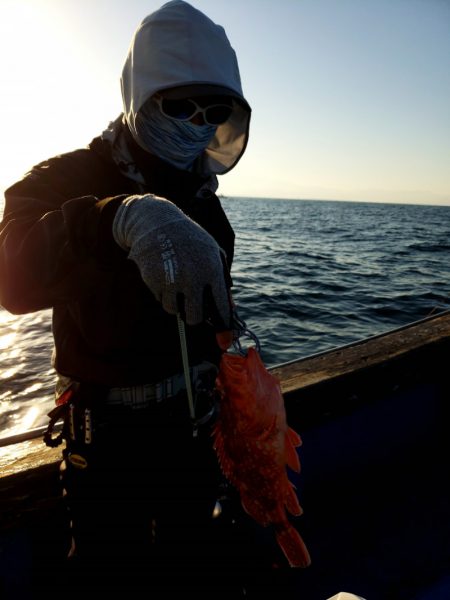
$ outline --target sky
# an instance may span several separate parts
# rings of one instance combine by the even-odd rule
[[[450,0],[191,0],[191,4],[223,26],[238,57],[244,93],[252,108],[250,139],[245,155],[231,172],[219,178],[219,192],[227,196],[352,200],[450,205]],[[123,111],[119,80],[132,35],[142,19],[165,3],[161,0],[0,0],[0,106],[3,114],[0,139],[0,189],[4,189],[20,178],[31,166],[54,155],[85,146]]]

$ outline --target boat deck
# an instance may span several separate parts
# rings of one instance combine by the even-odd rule
[[[304,443],[299,451],[303,470],[299,476],[292,474],[305,513],[294,521],[311,552],[312,566],[303,570],[281,567],[253,577],[248,587],[248,598],[257,598],[271,590],[280,599],[324,600],[340,591],[349,591],[371,600],[448,600],[450,596],[450,495],[448,488],[450,438],[448,434],[450,389],[448,362],[450,350],[450,314],[446,313],[401,330],[272,369],[282,382],[289,424],[301,434]],[[39,578],[53,577],[55,567],[63,561],[65,532],[56,471],[58,451],[42,448],[40,440],[34,440],[5,461],[0,479],[0,539],[1,547],[0,580],[4,599],[32,598],[21,594],[37,574]],[[254,553],[283,565],[282,558],[266,530],[252,529],[242,516],[242,523],[254,536]]]

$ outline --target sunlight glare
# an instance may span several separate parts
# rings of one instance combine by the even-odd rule
[[[24,133],[33,127],[33,122],[45,112],[41,103],[43,86],[55,86],[56,82],[46,81],[46,64],[52,54],[51,39],[44,27],[44,14],[33,6],[32,2],[21,0],[7,0],[1,3],[0,33],[0,54],[3,62],[0,101],[1,110],[4,115],[5,138],[13,140],[13,145],[0,145],[2,169],[7,184],[24,173],[30,151],[24,140]]]
[[[0,371],[0,378],[5,379],[11,379],[18,371],[18,369],[16,368],[11,368],[4,371]]]
[[[0,187],[4,189],[21,177],[34,165],[56,154],[87,145],[103,126],[116,117],[120,110],[103,114],[105,102],[102,107],[102,121],[94,109],[95,93],[101,95],[101,74],[104,70],[101,59],[98,55],[92,55],[92,47],[88,47],[79,29],[71,27],[70,16],[64,9],[64,5],[48,0],[0,0],[0,55],[2,59],[2,78],[0,82],[0,108],[3,115],[2,136],[9,144],[0,144],[0,159],[2,166]]]
[[[14,341],[16,337],[17,333],[15,332],[11,332],[13,333],[9,333],[2,336],[0,336],[0,349],[5,349],[10,347]]]
[[[39,410],[35,407],[31,407],[27,412],[22,419],[20,426],[20,427],[22,431],[26,431],[30,429],[34,424],[39,415]]]
[[[42,388],[44,384],[40,383],[35,383],[25,389],[22,393],[23,395],[27,395],[32,393]]]
[[[3,325],[4,325],[15,319],[15,316],[5,311],[1,311],[0,314],[0,326]]]

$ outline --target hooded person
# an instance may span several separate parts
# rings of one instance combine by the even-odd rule
[[[124,119],[134,139],[144,150],[149,151],[180,168],[187,168],[208,177],[226,173],[234,167],[243,154],[247,143],[250,118],[250,108],[243,95],[237,59],[223,28],[213,22],[201,12],[181,0],[174,0],[144,19],[134,35],[122,73],[121,84],[124,107]],[[217,121],[200,127],[191,124],[189,120],[163,119],[158,98],[166,98],[176,107],[179,100],[211,97],[213,106],[215,97],[218,105],[225,101],[230,110],[216,116]],[[182,138],[192,141],[192,154],[188,145],[182,146]],[[179,136],[180,145],[172,145],[173,138]],[[196,135],[201,136],[196,147]],[[214,117],[215,112],[212,108],[210,112]]]
[[[214,399],[212,390],[223,347],[217,342],[217,331],[231,328],[230,276],[235,236],[217,196],[217,177],[235,167],[246,148],[251,110],[242,92],[237,59],[223,29],[185,1],[172,0],[142,21],[132,40],[121,78],[123,113],[86,147],[42,161],[5,192],[5,208],[0,230],[0,303],[14,315],[52,308],[54,345],[52,363],[57,374],[56,405],[50,420],[65,419],[61,436],[45,435],[48,445],[64,441],[62,479],[68,514],[69,564],[77,566],[72,584],[75,597],[88,586],[92,593],[121,590],[160,592],[164,598],[172,592],[187,594],[201,591],[232,598],[230,573],[217,584],[218,569],[230,569],[232,558],[216,556],[230,545],[214,542],[213,533],[221,529],[211,521],[221,479],[211,439]],[[197,396],[195,419],[202,424],[193,430],[187,399],[177,316],[183,317],[192,384]],[[40,577],[55,577],[43,568]]]
[[[166,4],[143,21],[134,35],[123,70],[121,84],[125,114],[111,127],[113,152],[117,163],[129,167],[130,163],[125,157],[130,135],[141,150],[158,157],[174,167],[194,173],[206,180],[199,193],[206,194],[217,189],[217,175],[225,173],[234,167],[244,152],[247,142],[250,117],[250,109],[243,96],[237,59],[222,27],[215,24],[201,12],[181,0],[176,0]],[[193,280],[193,272],[204,256],[203,243],[210,247],[206,238],[198,239],[198,254],[191,259],[192,264],[178,266],[181,256],[174,249],[174,245],[183,246],[183,240],[173,240],[173,222],[181,230],[180,215],[172,206],[153,200],[143,203],[128,199],[118,212],[112,228],[116,242],[125,249],[131,248],[130,256],[138,265],[144,280],[168,312],[175,313],[178,307],[177,294],[184,295],[186,322],[194,324],[203,320],[205,315],[201,296],[208,282]],[[175,281],[169,290],[165,285],[167,269],[155,279],[153,260],[149,272],[148,257],[158,253],[160,248],[146,242],[148,228],[158,222],[158,232],[171,247],[174,258],[170,265],[171,281],[182,271],[188,272],[189,281]],[[230,322],[227,293],[213,284],[212,295],[224,329]],[[170,242],[164,230],[166,221],[172,232]],[[216,273],[214,281],[221,284],[220,277]],[[190,235],[194,235],[194,230],[189,228]],[[111,139],[107,132],[103,137]]]

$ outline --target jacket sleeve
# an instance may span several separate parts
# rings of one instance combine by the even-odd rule
[[[95,195],[76,195],[86,190],[80,165],[69,155],[63,155],[36,166],[23,179],[6,190],[4,215],[0,227],[0,304],[11,313],[18,314],[36,311],[80,299],[90,291],[98,280],[99,272],[114,268],[115,261],[126,259],[126,254],[113,240],[111,226],[117,208],[124,196],[99,198]]]

